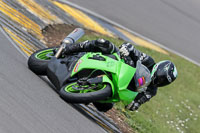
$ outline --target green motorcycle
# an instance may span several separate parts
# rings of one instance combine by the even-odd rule
[[[129,104],[137,95],[139,91],[144,91],[151,81],[150,71],[138,61],[135,69],[134,68],[124,63],[124,60],[120,58],[120,54],[116,53],[108,55],[105,55],[99,52],[87,52],[74,53],[70,55],[61,54],[66,45],[73,43],[81,37],[84,33],[82,29],[79,28],[74,30],[71,34],[67,36],[60,47],[56,48],[48,48],[37,51],[30,56],[28,61],[28,65],[31,70],[38,75],[46,75],[64,100],[70,103],[88,103],[92,102],[109,103],[117,102],[122,101],[126,104]],[[129,83],[135,84],[130,88]]]

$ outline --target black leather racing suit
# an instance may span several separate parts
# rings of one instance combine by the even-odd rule
[[[99,39],[97,40],[87,41],[75,44],[69,45],[68,44],[64,52],[66,54],[70,54],[76,52],[101,52],[105,54],[111,54],[115,52],[117,52],[120,54],[119,50],[115,45],[108,41],[103,39]],[[150,71],[151,72],[153,67],[155,63],[153,59],[149,56],[145,54],[134,48],[127,57],[123,57],[125,61],[125,63],[129,64],[131,66],[135,67],[137,60],[141,60],[142,64],[146,66]],[[156,85],[154,85],[151,83],[147,88],[147,89],[145,92],[139,93],[136,97],[134,101],[135,102],[141,105],[142,104],[148,101],[154,96],[156,95],[157,89]],[[113,104],[105,103],[106,104],[100,103],[93,103],[99,111],[107,111],[113,107]],[[131,82],[128,87],[132,88],[134,87],[130,87],[136,85],[132,82]],[[125,44],[122,44],[119,48],[123,45]],[[137,106],[136,109],[138,108]]]

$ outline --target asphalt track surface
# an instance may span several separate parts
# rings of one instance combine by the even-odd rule
[[[200,53],[199,55],[200,47],[200,1],[196,0],[182,1],[184,0],[170,0],[172,1],[166,0],[67,0],[69,1],[99,14],[117,23],[126,27],[131,30],[136,32],[165,46],[166,47],[175,51],[191,59],[200,64]]]
[[[39,77],[32,73],[27,67],[27,60],[14,46],[6,37],[0,30],[0,60],[1,64],[0,69],[0,83],[1,87],[0,91],[0,132],[3,133],[90,133],[88,132],[96,133],[105,132],[104,130],[81,114],[75,109],[71,106],[63,101],[53,89],[44,81]]]

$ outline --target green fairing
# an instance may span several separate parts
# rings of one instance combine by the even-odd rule
[[[89,69],[100,70],[111,73],[112,75],[112,82],[107,76],[103,76],[103,82],[109,83],[110,84],[112,88],[113,96],[110,98],[100,102],[117,102],[121,100],[126,104],[128,104],[135,98],[138,93],[136,92],[131,91],[127,89],[128,86],[135,73],[136,69],[124,63],[116,53],[112,55],[115,55],[117,59],[118,60],[115,60],[107,56],[103,55],[100,53],[88,53],[81,57],[75,66],[71,75],[72,77],[77,73],[84,69]],[[106,60],[105,61],[93,59],[88,59],[97,55],[102,57]]]
[[[100,53],[98,53],[98,54],[106,59],[106,61],[95,60],[93,59],[87,59],[93,57],[95,55],[97,55],[97,53],[88,53],[86,54],[82,57],[79,60],[75,66],[74,70],[73,71],[71,76],[73,76],[77,73],[84,69],[93,69],[102,70],[114,73],[116,72],[117,68],[118,65],[116,64],[119,62],[113,59],[103,55]],[[78,71],[76,71],[76,70],[78,66]]]
[[[119,91],[119,96],[122,101],[127,101],[128,103],[132,101],[133,101],[133,100],[136,96],[139,93],[131,91],[127,89],[127,88],[135,73],[136,69],[124,63],[121,63],[121,66],[119,70],[118,71],[118,72],[117,76],[119,74],[118,78],[118,82],[116,84],[118,85]]]

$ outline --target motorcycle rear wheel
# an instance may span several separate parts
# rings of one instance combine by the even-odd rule
[[[106,83],[95,85],[97,84],[92,85],[92,86],[94,89],[89,88],[92,87],[87,85],[83,86],[80,86],[76,83],[78,82],[72,82],[62,87],[59,92],[61,98],[63,98],[66,102],[71,103],[87,103],[94,102],[102,100],[106,100],[108,98],[112,96],[112,89],[110,85]],[[85,88],[82,90],[77,90],[81,88]]]
[[[47,48],[40,50],[39,50],[35,52],[29,57],[28,61],[28,65],[29,69],[35,73],[35,74],[40,75],[47,75],[47,71],[46,73],[48,63],[51,58],[51,56],[54,56],[53,49],[54,51],[54,47],[52,48]]]

